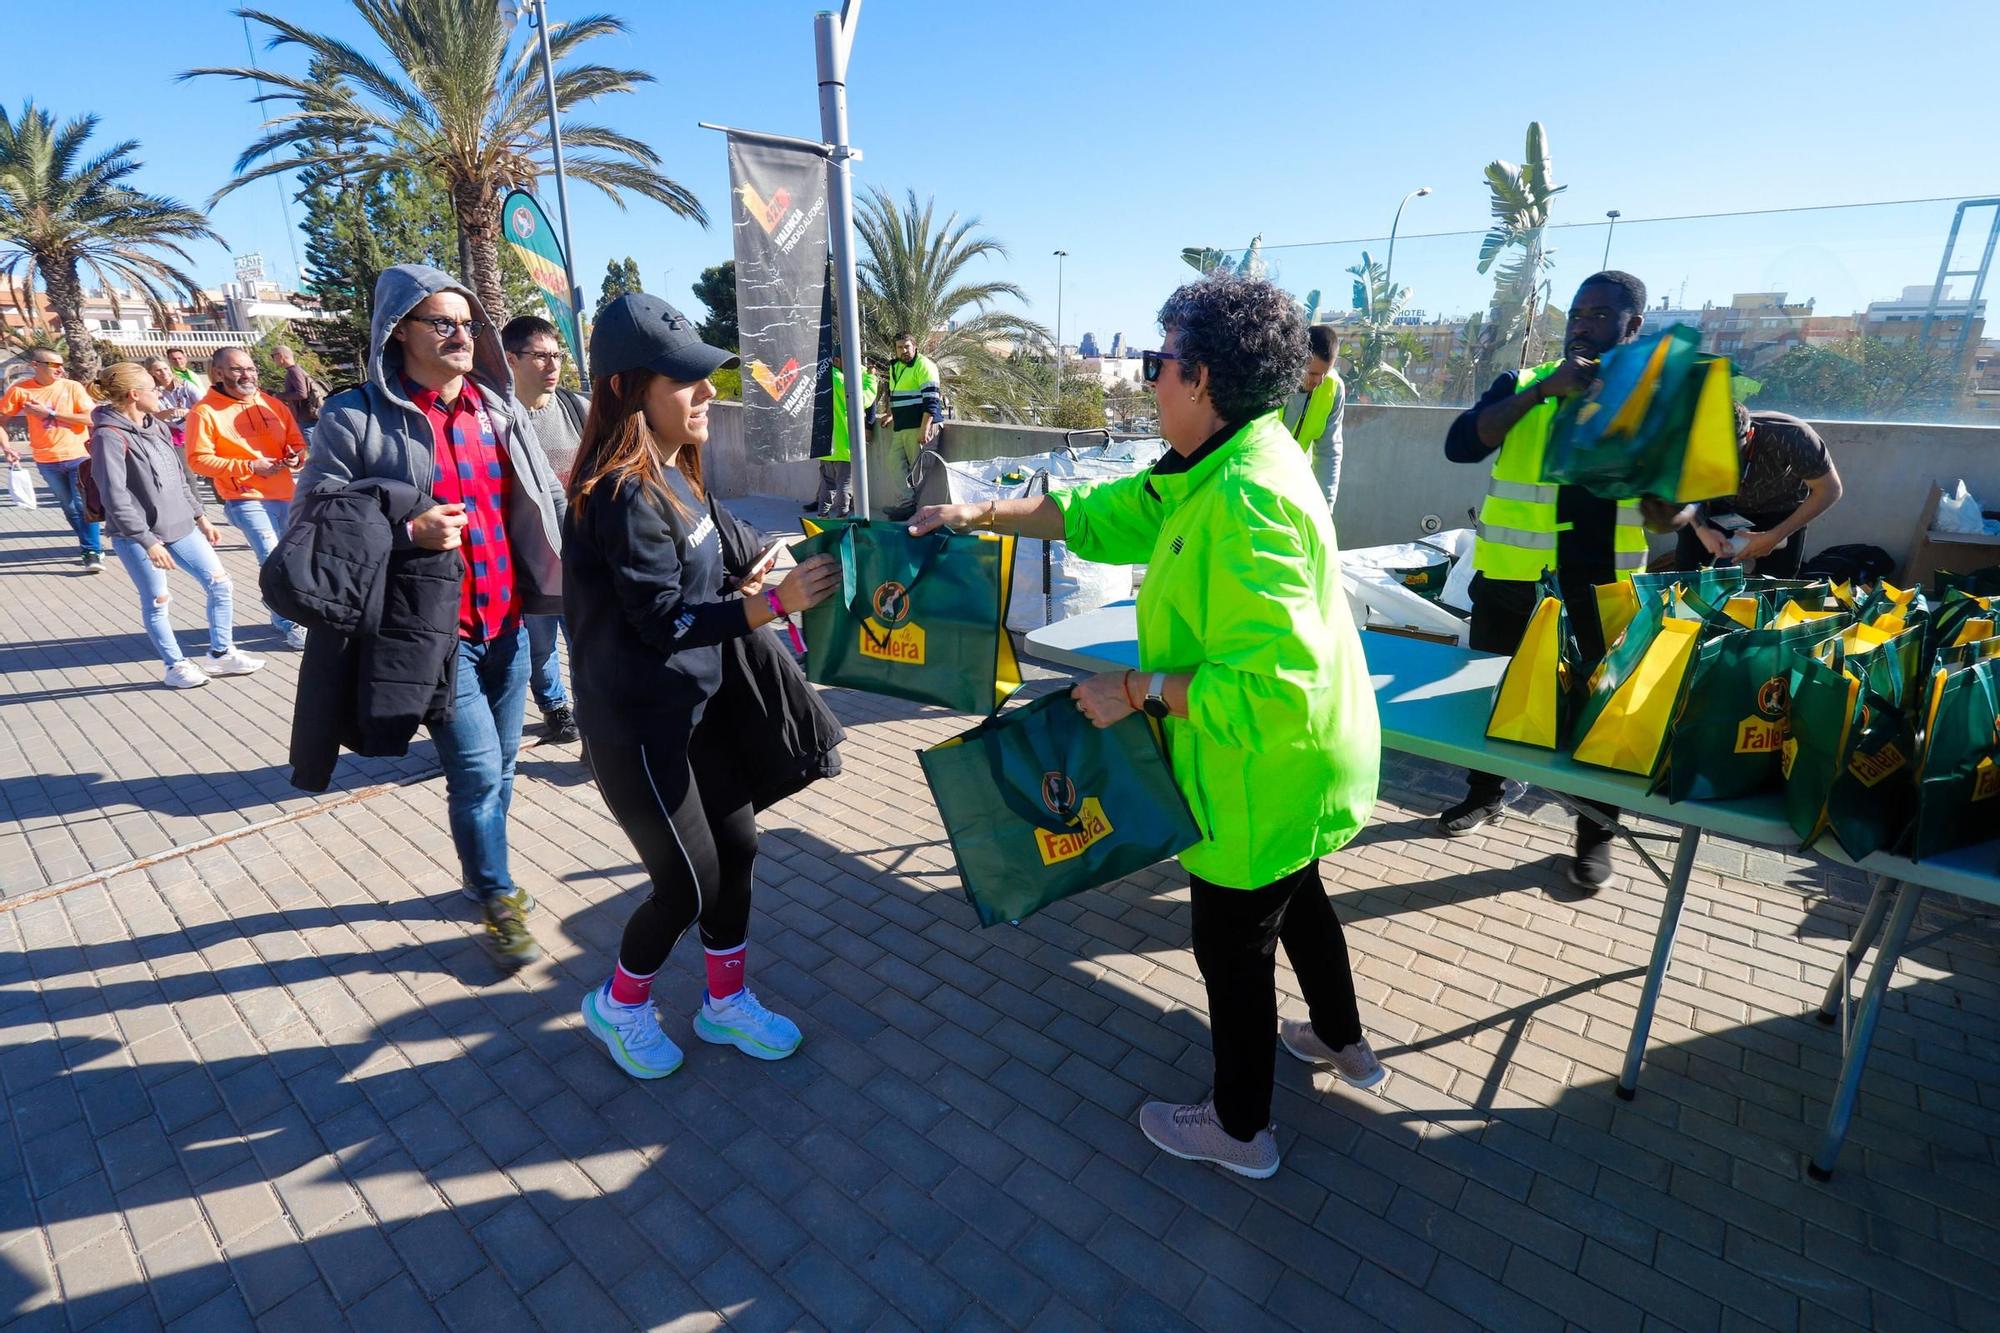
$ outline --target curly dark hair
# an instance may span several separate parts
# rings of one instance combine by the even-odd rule
[[[1163,329],[1177,333],[1181,373],[1192,377],[1196,366],[1208,367],[1210,393],[1217,412],[1225,421],[1236,425],[1275,409],[1300,383],[1308,360],[1308,336],[1299,307],[1287,292],[1267,280],[1217,274],[1178,287],[1161,308],[1158,319]]]

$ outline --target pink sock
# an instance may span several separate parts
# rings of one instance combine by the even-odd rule
[[[743,989],[747,943],[730,950],[722,951],[705,950],[708,991],[711,1000],[719,1001],[729,998]]]
[[[609,987],[610,997],[614,1002],[627,1007],[648,1003],[655,973],[642,976],[631,974],[620,964],[615,964]]]

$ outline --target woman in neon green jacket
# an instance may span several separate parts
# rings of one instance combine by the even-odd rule
[[[929,507],[913,517],[912,532],[981,526],[1063,541],[1082,559],[1149,566],[1137,600],[1139,670],[1095,675],[1077,687],[1078,707],[1100,727],[1141,709],[1162,719],[1174,772],[1205,837],[1180,857],[1191,879],[1193,949],[1207,988],[1216,1072],[1212,1101],[1187,1107],[1149,1101],[1140,1111],[1140,1127],[1163,1151],[1259,1178],[1274,1174],[1280,1161],[1270,1123],[1274,1025],[1290,1053],[1367,1087],[1384,1077],[1362,1031],[1342,932],[1320,881],[1319,859],[1348,843],[1365,823],[1378,790],[1379,728],[1369,676],[1342,588],[1332,521],[1309,462],[1279,420],[1278,407],[1300,380],[1308,352],[1307,332],[1291,296],[1269,282],[1227,276],[1200,280],[1177,290],[1161,310],[1165,347],[1144,357],[1169,453],[1147,473],[1029,499]],[[1273,950],[1283,942],[1311,1016],[1277,1023]]]

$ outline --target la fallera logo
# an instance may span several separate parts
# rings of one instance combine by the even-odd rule
[[[1074,782],[1058,770],[1044,773],[1040,791],[1042,802],[1050,812],[1060,818],[1067,818],[1076,805],[1077,795]]]

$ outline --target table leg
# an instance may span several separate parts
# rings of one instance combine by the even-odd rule
[[[1846,1042],[1842,1067],[1819,1151],[1808,1165],[1808,1174],[1819,1181],[1830,1179],[1852,1117],[1875,1029],[1890,980],[1899,960],[1924,891],[1920,886],[1904,883],[1897,885],[1897,897],[1863,995],[1851,1035]]]
[[[1651,1024],[1670,959],[1701,834],[1698,828],[1687,826],[1683,830],[1671,874],[1667,880],[1659,927],[1622,1071],[1615,1093],[1621,1099],[1630,1100],[1635,1096],[1639,1072],[1647,1043]]]
[[[1830,979],[1826,995],[1816,1016],[1821,1023],[1831,1025],[1839,1018],[1851,993],[1852,980],[1881,929],[1888,907],[1891,894],[1891,882],[1885,875],[1873,876],[1873,893],[1834,977]]]

